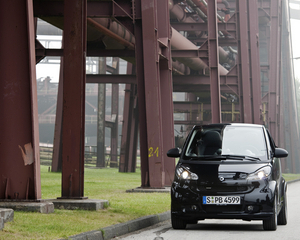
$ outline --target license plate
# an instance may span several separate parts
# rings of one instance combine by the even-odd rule
[[[203,196],[203,204],[207,204],[206,205],[210,204],[214,204],[219,205],[219,204],[226,205],[237,205],[241,204],[240,197],[241,196]]]

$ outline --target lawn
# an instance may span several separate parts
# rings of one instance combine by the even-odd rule
[[[45,214],[25,212],[14,212],[14,221],[5,224],[3,231],[0,231],[0,239],[6,240],[15,239],[59,239],[84,232],[98,229],[115,224],[124,222],[144,216],[160,213],[170,210],[170,194],[166,193],[126,193],[126,190],[139,187],[141,183],[139,170],[135,173],[119,173],[117,169],[112,169],[108,168],[102,169],[97,169],[85,168],[85,191],[84,195],[90,199],[105,199],[109,201],[109,207],[103,210],[94,211],[72,210],[56,210],[50,214]],[[42,195],[42,199],[53,199],[61,196],[61,174],[49,172],[47,166],[41,166],[41,173]],[[283,174],[287,181],[300,178],[300,174]]]
[[[133,173],[119,173],[117,169],[95,169],[85,168],[85,191],[84,195],[90,199],[105,199],[109,201],[109,207],[103,210],[94,211],[72,210],[55,210],[54,213],[47,214],[20,212],[14,211],[14,222],[6,223],[2,232],[0,232],[0,239],[59,239],[84,232],[98,229],[115,224],[124,222],[144,216],[160,213],[170,210],[170,194],[166,193],[126,193],[126,190],[141,186],[140,171]],[[42,195],[42,199],[53,199],[61,196],[61,173],[56,173],[48,172],[48,167],[41,165],[41,173]]]

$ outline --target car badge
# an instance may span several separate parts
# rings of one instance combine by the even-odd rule
[[[219,180],[222,182],[225,180],[224,177],[219,177]]]

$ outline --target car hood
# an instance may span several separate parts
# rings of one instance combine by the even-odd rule
[[[192,164],[190,160],[189,163],[184,163],[180,164],[191,172],[197,174],[200,180],[207,180],[218,179],[221,175],[228,179],[245,179],[249,174],[254,172],[263,167],[269,165],[269,163],[253,162],[245,162],[241,161],[239,162],[235,161],[231,163],[227,162],[221,163],[223,162],[216,163],[215,161],[210,163],[198,161]]]

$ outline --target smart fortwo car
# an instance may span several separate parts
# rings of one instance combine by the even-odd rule
[[[176,167],[174,180],[171,189],[171,220],[173,229],[185,229],[187,224],[196,224],[198,220],[211,219],[240,219],[249,221],[254,220],[262,220],[264,230],[277,230],[277,225],[287,225],[287,184],[281,173],[280,159],[288,156],[287,151],[276,146],[267,129],[263,125],[245,124],[213,124],[209,125],[194,126],[187,138],[182,150],[175,148],[168,151],[167,155],[174,158],[181,157]]]

